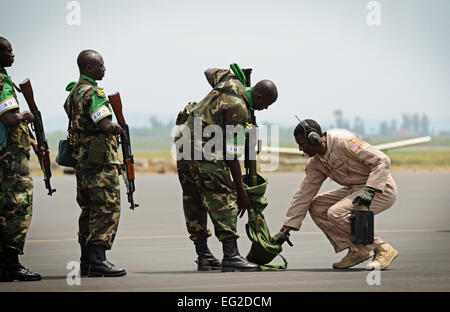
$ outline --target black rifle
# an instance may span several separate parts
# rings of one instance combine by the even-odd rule
[[[247,122],[246,126],[247,132],[246,130],[245,151],[245,160],[244,162],[246,171],[245,178],[245,183],[249,186],[256,186],[258,182],[257,181],[257,170],[256,153],[255,155],[257,138],[256,139],[257,130],[257,126],[255,114],[253,108],[249,107],[251,119]],[[245,87],[251,87],[251,76],[252,68],[242,69],[246,78]],[[254,136],[251,138],[252,134]]]
[[[134,158],[131,150],[130,133],[129,128],[125,121],[122,110],[122,104],[119,92],[116,92],[108,97],[110,102],[119,124],[122,128],[125,134],[126,135],[121,135],[120,143],[122,147],[123,160],[124,168],[126,172],[127,179],[126,183],[127,189],[128,201],[130,204],[130,209],[134,210],[135,207],[139,207],[139,204],[135,203],[133,198],[133,194],[135,190],[135,181]]]
[[[21,91],[24,96],[27,103],[34,117],[32,128],[36,135],[36,139],[38,143],[38,149],[44,146],[45,152],[42,157],[38,156],[40,163],[44,176],[45,187],[46,187],[50,196],[57,190],[52,188],[50,183],[51,173],[49,151],[47,139],[45,138],[45,134],[41,114],[38,109],[34,99],[33,91],[30,80],[26,79],[19,85]]]

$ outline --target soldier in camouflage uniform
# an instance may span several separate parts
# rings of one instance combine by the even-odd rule
[[[123,134],[122,128],[117,124],[112,122],[112,111],[107,98],[103,90],[97,86],[96,80],[102,80],[105,70],[103,59],[100,54],[92,50],[84,50],[79,55],[77,61],[80,72],[80,78],[77,83],[73,82],[68,85],[66,90],[70,92],[64,105],[65,110],[71,121],[70,141],[74,149],[73,155],[76,160],[77,201],[81,209],[81,214],[79,218],[79,227],[78,240],[81,247],[81,276],[122,276],[126,274],[125,270],[116,267],[106,259],[105,251],[111,249],[118,228],[120,213],[120,187],[119,183],[120,169],[120,162],[118,156],[118,143],[116,135]]]
[[[19,112],[19,107],[13,83],[5,68],[12,66],[14,58],[10,42],[4,38],[0,37],[0,168],[0,182],[1,186],[0,197],[0,281],[9,282],[16,280],[25,281],[41,280],[41,275],[31,271],[19,263],[18,254],[23,255],[25,239],[31,222],[32,212],[33,182],[29,171],[28,162],[30,155],[30,144],[33,145],[34,151],[38,152],[37,142],[30,138],[28,123],[34,120],[33,114],[28,111]]]
[[[197,120],[201,124],[202,134],[205,127],[214,125],[225,131],[226,125],[243,125],[250,118],[249,109],[261,110],[265,109],[277,99],[277,90],[273,82],[266,80],[261,81],[252,88],[247,90],[234,74],[228,70],[218,69],[209,69],[204,72],[208,82],[214,89],[201,101],[188,106],[189,114],[185,111],[178,116],[177,121],[179,127],[175,137],[175,144],[177,148],[177,162],[178,174],[183,192],[183,206],[187,229],[190,234],[190,238],[194,243],[197,255],[198,270],[247,271],[258,271],[260,266],[247,262],[239,253],[237,245],[237,215],[250,207],[250,202],[243,185],[240,163],[235,156],[237,150],[243,151],[243,146],[228,144],[224,147],[231,156],[232,161],[228,155],[224,161],[223,151],[219,151],[212,158],[203,153],[199,160],[195,153],[199,146],[202,152],[209,138],[202,136],[199,140],[195,139],[194,131]],[[207,226],[207,217],[208,213],[213,223],[215,234],[222,243],[224,256],[221,262],[214,257],[207,245],[207,238],[212,235]],[[186,146],[190,151],[186,153]]]

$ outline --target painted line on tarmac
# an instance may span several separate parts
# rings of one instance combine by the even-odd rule
[[[120,237],[116,237],[115,240],[121,240],[140,239],[158,239],[179,238],[185,238],[190,236],[188,235],[154,235],[150,236],[134,236]],[[36,243],[57,242],[78,241],[78,238],[67,238],[63,239],[57,239],[37,240],[28,240],[25,242],[30,243]]]
[[[116,237],[116,240],[127,240],[148,239],[167,239],[188,238],[190,235],[151,235],[149,236],[136,236]],[[397,230],[381,230],[375,231],[375,234],[380,233],[417,233],[434,232],[438,232],[443,230],[433,229],[401,229]],[[35,240],[27,240],[26,243],[43,243],[62,242],[66,242],[77,241],[77,238],[67,238],[63,239],[57,239]],[[324,233],[318,231],[313,232],[291,232],[292,235],[319,235]],[[245,236],[247,233],[237,233],[241,236]]]

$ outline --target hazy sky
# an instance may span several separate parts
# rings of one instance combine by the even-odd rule
[[[450,1],[380,0],[381,12],[381,26],[369,26],[366,21],[368,1],[357,0],[253,1],[131,1],[81,0],[81,26],[69,26],[66,20],[69,11],[66,6],[71,1],[53,0],[39,1],[2,0],[0,4],[2,35],[10,40],[16,55],[15,64],[8,71],[17,84],[29,76],[33,85],[37,102],[43,114],[47,129],[64,129],[67,122],[62,106],[67,94],[65,87],[68,82],[79,79],[76,58],[82,49],[95,49],[103,55],[107,70],[105,78],[99,84],[109,94],[119,89],[125,106],[125,115],[137,125],[143,125],[151,114],[175,118],[177,113],[189,101],[200,100],[211,90],[203,75],[205,69],[211,67],[227,68],[232,61],[253,69],[253,82],[263,79],[272,79],[279,89],[279,100],[267,111],[258,113],[257,118],[283,124],[295,124],[294,114],[326,123],[333,120],[333,111],[340,108],[351,122],[357,114],[365,121],[385,119],[401,119],[401,113],[427,113],[433,124],[446,129],[445,121],[450,121],[450,36]],[[23,99],[21,107],[27,107]]]

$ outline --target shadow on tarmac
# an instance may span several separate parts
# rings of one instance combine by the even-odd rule
[[[316,269],[288,269],[285,271],[302,272],[334,272],[338,273],[345,272],[356,272],[367,271],[367,269],[363,268],[353,268],[341,269],[323,268],[320,268]]]
[[[139,274],[152,274],[150,275],[157,274],[192,274],[207,273],[205,274],[212,273],[221,273],[221,271],[219,270],[213,270],[209,271],[165,271],[147,272],[134,272],[132,273]]]
[[[67,279],[67,276],[42,276],[42,280],[63,280]]]

